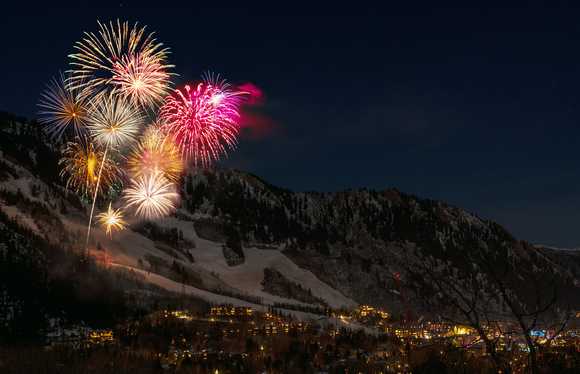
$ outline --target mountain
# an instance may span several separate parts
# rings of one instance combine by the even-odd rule
[[[192,295],[210,302],[222,302],[259,307],[274,305],[296,313],[319,313],[325,308],[351,308],[361,303],[384,307],[397,315],[410,308],[416,315],[429,313],[430,296],[422,280],[421,271],[437,271],[466,288],[469,274],[475,274],[489,295],[497,293],[498,275],[522,305],[535,303],[538,295],[557,288],[559,303],[578,309],[580,300],[580,252],[560,251],[519,241],[500,225],[443,202],[421,198],[392,189],[376,190],[363,189],[329,193],[313,192],[295,192],[274,186],[254,175],[240,171],[211,169],[188,174],[183,177],[180,208],[171,216],[151,223],[130,219],[130,228],[109,238],[98,228],[94,229],[93,254],[106,253],[109,268],[130,271],[144,282],[172,292]],[[53,245],[82,248],[89,204],[65,189],[59,176],[57,147],[46,140],[35,124],[5,114],[1,116],[0,188],[1,210],[10,219]],[[500,313],[505,307],[499,299],[492,306]],[[102,210],[108,202],[99,201]]]
[[[357,302],[384,306],[391,309],[401,301],[397,277],[405,278],[411,262],[426,258],[433,258],[445,265],[450,275],[455,271],[472,272],[473,262],[485,257],[510,265],[510,283],[516,290],[529,288],[525,282],[511,275],[534,269],[541,275],[555,274],[564,300],[571,301],[577,300],[580,253],[555,251],[549,248],[537,247],[516,239],[500,225],[439,201],[419,198],[393,189],[378,191],[364,189],[330,193],[306,192],[296,193],[273,186],[253,175],[233,170],[217,171],[213,170],[188,176],[184,186],[184,209],[201,217],[195,225],[199,236],[207,233],[207,239],[220,238],[224,241],[241,241],[244,246],[269,246],[277,248],[301,268],[309,270],[323,281]]]

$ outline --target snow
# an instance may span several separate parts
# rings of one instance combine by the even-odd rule
[[[274,268],[289,280],[299,284],[306,289],[310,289],[313,295],[324,300],[330,306],[334,308],[346,307],[351,308],[358,304],[318,279],[312,272],[302,269],[287,257],[278,249],[260,249],[252,247],[243,249],[246,258],[244,263],[233,267],[228,266],[223,256],[221,244],[202,239],[197,236],[191,222],[184,222],[171,217],[157,223],[163,226],[168,227],[176,227],[182,230],[185,238],[196,243],[196,248],[191,251],[197,264],[210,271],[219,274],[219,278],[228,284],[248,294],[261,297],[265,300],[273,302],[289,302],[303,304],[298,302],[266,293],[262,291],[262,282],[265,268]]]
[[[41,231],[36,224],[32,218],[23,214],[14,206],[8,206],[1,203],[0,209],[11,218],[17,220],[23,226],[24,226],[41,236],[43,235]]]
[[[346,307],[353,307],[357,304],[318,279],[313,273],[300,268],[288,258],[279,250],[244,248],[245,258],[245,263],[232,267],[228,266],[223,256],[220,244],[201,239],[197,239],[198,246],[194,253],[195,261],[205,268],[220,275],[220,279],[231,285],[233,285],[247,293],[255,295],[274,302],[288,302],[285,299],[263,292],[261,282],[263,281],[264,269],[269,267],[277,270],[289,280],[302,285],[306,289],[310,289],[313,295],[324,300],[333,308]]]
[[[232,284],[237,284],[238,287],[248,292],[261,289],[261,283],[263,279],[264,269],[268,267],[275,269],[290,281],[300,284],[306,289],[310,289],[313,295],[326,301],[328,305],[334,308],[347,307],[355,307],[357,304],[355,302],[321,281],[311,272],[300,268],[279,250],[265,250],[254,248],[244,248],[246,260],[243,264],[233,267],[228,267],[222,257],[222,261],[212,261],[211,257],[198,256],[200,262],[203,262],[206,267],[212,267],[212,269],[220,274],[221,278]],[[258,290],[258,295],[266,298],[268,294]],[[199,246],[203,248],[204,244]]]
[[[580,248],[561,248],[553,246],[536,244],[538,245],[534,245],[534,247],[542,249],[540,248],[543,248],[558,251],[580,251]]]
[[[155,243],[149,239],[129,229],[116,233],[110,238],[98,227],[92,228],[92,237],[106,249],[114,262],[121,265],[137,268],[139,259],[145,260],[146,255],[152,255],[161,258],[170,264],[175,260],[181,265],[194,271],[200,275],[207,289],[214,289],[219,288],[262,298],[264,304],[285,303],[297,305],[309,305],[299,301],[269,294],[263,291],[261,283],[264,275],[264,269],[268,267],[276,269],[289,280],[302,285],[306,289],[310,289],[313,295],[322,299],[330,306],[334,308],[344,307],[349,308],[356,307],[357,303],[321,281],[311,272],[300,268],[279,250],[273,249],[243,248],[246,258],[243,264],[232,267],[228,266],[222,253],[222,244],[202,239],[196,235],[192,222],[183,221],[170,217],[155,223],[164,227],[176,227],[183,231],[184,238],[196,243],[196,248],[189,249],[195,260],[195,264],[183,259],[176,259],[155,247]],[[67,218],[62,220],[71,232],[81,232],[84,236],[86,225]]]
[[[317,278],[312,272],[302,269],[282,253],[281,248],[265,249],[252,247],[244,248],[245,263],[235,266],[228,266],[223,255],[222,244],[202,239],[197,236],[193,223],[189,218],[198,218],[199,214],[188,214],[180,211],[186,219],[182,220],[174,217],[168,217],[155,223],[164,227],[174,227],[182,231],[185,239],[196,244],[190,250],[196,262],[192,263],[182,255],[177,259],[157,248],[154,242],[140,234],[129,229],[116,233],[110,238],[97,226],[93,227],[91,242],[100,244],[108,253],[116,264],[133,268],[139,267],[139,260],[147,266],[146,255],[156,256],[164,260],[170,265],[174,261],[200,275],[206,289],[220,289],[261,298],[264,304],[285,303],[297,305],[309,305],[302,302],[270,294],[263,291],[262,284],[265,268],[274,268],[289,280],[299,284],[306,289],[310,289],[313,295],[325,301],[330,307],[337,308],[345,307],[350,308],[356,307],[357,303]],[[54,197],[52,189],[25,169],[5,159],[19,174],[15,180],[11,178],[1,183],[1,187],[14,191],[18,189],[29,199],[47,206],[42,197],[47,192]],[[84,245],[86,226],[84,212],[77,212],[64,216],[58,212],[55,212],[79,244]],[[17,217],[25,225],[36,232],[41,232],[33,220],[25,215],[16,208],[3,205],[1,207],[10,217]],[[148,279],[157,282],[163,281],[166,287],[174,287],[176,283],[181,290],[181,285],[159,275],[152,274]],[[223,300],[224,296],[195,288],[196,294],[202,294],[207,300]],[[36,197],[31,194],[31,185],[39,186],[41,192]],[[138,222],[134,219],[130,219],[129,226]]]
[[[177,293],[185,292],[189,295],[194,296],[215,304],[230,304],[239,306],[250,307],[257,309],[265,308],[266,307],[239,299],[227,296],[217,294],[191,286],[182,284],[157,274],[143,270],[138,268],[117,263],[111,263],[112,266],[126,269],[137,273],[143,276],[145,280],[166,290]]]
[[[132,271],[139,274],[148,282],[169,291],[177,293],[182,293],[202,299],[210,303],[231,305],[243,307],[250,307],[255,310],[264,312],[268,311],[268,306],[256,304],[232,297],[216,294],[191,286],[182,284],[169,279],[157,274],[146,271],[138,268],[116,263],[111,263],[113,267],[121,268]],[[331,324],[335,324],[350,329],[364,329],[367,333],[376,334],[376,330],[366,327],[354,322],[346,321],[339,319],[331,319],[325,316],[322,316],[311,313],[280,308],[276,308],[280,311],[297,319],[304,321],[313,320],[324,325]]]

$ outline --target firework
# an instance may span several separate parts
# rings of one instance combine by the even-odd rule
[[[180,150],[183,158],[192,161],[195,166],[207,167],[212,162],[236,146],[239,129],[239,108],[242,97],[245,93],[235,90],[223,80],[208,75],[204,81],[198,84],[193,88],[187,84],[183,90],[176,89],[173,95],[168,96],[160,111],[160,117],[163,122],[161,129],[171,137]]]
[[[85,144],[70,142],[64,148],[62,157],[59,162],[62,167],[61,176],[66,179],[66,186],[76,191],[82,195],[87,195],[96,193],[96,187],[98,175],[98,168],[104,162],[100,186],[101,192],[107,189],[120,180],[122,173],[116,162],[110,159],[105,159],[104,152],[94,148],[93,144],[89,143]]]
[[[177,182],[183,169],[181,160],[178,149],[174,145],[172,140],[166,137],[157,125],[152,125],[146,131],[138,145],[133,151],[128,160],[128,168],[135,179],[143,175],[162,173],[165,178],[173,182]]]
[[[47,86],[45,90],[41,95],[39,106],[41,108],[39,122],[45,126],[45,130],[50,137],[54,139],[60,139],[68,128],[72,128],[78,137],[82,137],[84,134],[87,116],[87,101],[80,95],[78,90],[67,87],[65,83],[65,77],[61,74],[59,79],[54,78]]]
[[[154,107],[158,105],[168,93],[170,85],[170,75],[162,64],[156,59],[150,56],[146,56],[142,54],[132,56],[124,56],[120,61],[116,62],[114,66],[112,82],[114,88],[113,90],[128,99],[133,103],[145,107]]]
[[[112,230],[120,231],[124,229],[127,223],[123,219],[123,215],[120,209],[113,209],[110,203],[107,211],[102,213],[97,216],[101,225],[105,227],[107,235],[112,236]]]
[[[118,19],[116,25],[112,20],[109,24],[98,22],[99,30],[97,34],[85,32],[84,38],[75,44],[75,53],[69,55],[71,68],[71,76],[68,82],[70,87],[79,88],[88,94],[94,94],[110,88],[133,100],[134,104],[149,105],[159,102],[169,90],[171,73],[167,72],[174,66],[167,63],[169,49],[163,47],[163,43],[158,43],[154,37],[154,33],[146,33],[146,27],[140,27],[137,23],[130,27],[128,22],[121,23]]]
[[[129,142],[133,141],[136,137],[141,125],[145,120],[143,113],[136,107],[121,97],[111,94],[101,95],[93,100],[88,121],[88,128],[93,139],[98,143],[107,147],[117,147]]]
[[[127,207],[136,206],[136,215],[148,219],[152,219],[162,217],[168,215],[175,207],[175,202],[179,195],[175,192],[173,183],[169,182],[160,172],[148,175],[143,175],[133,180],[131,186],[125,192],[125,197],[127,201]]]
[[[142,112],[135,105],[128,103],[122,96],[117,96],[111,93],[99,95],[93,99],[93,103],[90,109],[90,114],[88,122],[88,127],[92,137],[96,142],[104,146],[105,149],[97,177],[95,190],[87,228],[86,245],[87,251],[89,241],[93,216],[102,174],[107,158],[107,153],[111,147],[118,147],[129,142],[134,140],[144,119]]]

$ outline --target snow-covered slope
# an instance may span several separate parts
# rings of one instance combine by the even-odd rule
[[[424,199],[392,189],[378,191],[365,189],[329,193],[303,192],[297,193],[273,186],[253,175],[235,170],[208,170],[184,176],[181,206],[174,216],[155,222],[130,221],[130,228],[108,239],[98,227],[93,230],[92,254],[103,257],[96,247],[104,249],[114,264],[135,268],[204,291],[201,296],[210,301],[209,294],[229,297],[240,301],[266,305],[287,304],[292,308],[305,308],[320,304],[336,307],[352,307],[359,303],[385,306],[395,313],[410,305],[417,309],[429,295],[419,295],[417,291],[425,290],[414,283],[423,271],[419,266],[428,261],[441,268],[446,278],[457,281],[475,272],[484,287],[489,288],[488,276],[500,265],[505,272],[508,285],[525,302],[537,299],[529,291],[529,279],[536,279],[538,284],[555,284],[566,301],[578,302],[580,265],[569,267],[573,261],[578,264],[574,251],[558,251],[536,247],[516,239],[500,225],[440,201]],[[0,144],[0,209],[46,239],[83,250],[88,206],[64,188],[58,174],[56,152],[43,144],[34,127],[24,128],[9,123],[10,131]],[[268,285],[263,286],[265,272],[276,275],[267,277]],[[28,137],[14,135],[29,131],[34,135]],[[109,202],[100,202],[100,210]]]
[[[282,303],[305,304],[301,302],[273,295],[263,292],[261,282],[263,281],[265,268],[273,268],[279,271],[289,279],[312,291],[313,295],[323,300],[332,308],[353,307],[358,304],[321,281],[309,271],[300,268],[287,257],[278,249],[260,249],[252,247],[244,248],[245,262],[236,266],[229,266],[226,262],[222,249],[223,244],[202,239],[198,237],[192,224],[172,217],[155,222],[161,226],[167,228],[179,228],[187,239],[195,244],[195,248],[189,250],[196,262],[192,263],[180,258],[174,258],[156,248],[155,243],[139,234],[129,230],[120,233],[112,239],[108,239],[100,229],[95,230],[95,234],[101,245],[107,249],[116,263],[132,266],[139,266],[138,259],[145,259],[142,267],[147,268],[146,254],[154,255],[162,258],[169,262],[174,260],[201,275],[205,286],[211,289],[219,287],[232,290],[239,293],[261,298],[265,304]]]
[[[110,239],[98,226],[92,229],[91,249],[97,245],[105,250],[113,264],[141,270],[149,275],[146,279],[158,284],[160,279],[165,279],[164,288],[172,289],[173,285],[178,283],[155,273],[149,259],[153,257],[163,260],[171,267],[174,262],[187,269],[200,277],[204,289],[195,295],[210,302],[224,301],[246,306],[248,302],[236,297],[228,297],[214,292],[251,297],[266,305],[281,303],[303,306],[308,304],[299,301],[266,293],[262,289],[265,268],[275,268],[288,279],[311,291],[314,296],[322,300],[329,306],[335,308],[352,308],[358,304],[326,284],[309,271],[300,268],[278,249],[261,249],[253,247],[244,248],[245,260],[241,265],[229,266],[224,257],[222,247],[224,243],[209,241],[198,237],[192,222],[188,220],[182,220],[172,216],[153,223],[167,230],[174,228],[182,232],[187,242],[192,243],[194,247],[184,249],[193,255],[195,262],[191,262],[184,256],[173,256],[160,248],[159,244],[141,234],[130,229],[117,233]],[[29,201],[44,206],[58,218],[65,228],[70,238],[81,250],[86,229],[87,217],[84,211],[71,208],[64,214],[54,207],[67,204],[57,187],[49,185],[38,178],[27,170],[0,155],[0,160],[17,172],[0,182],[0,189],[14,193],[22,194],[26,206]],[[22,206],[12,205],[0,197],[0,209],[33,231],[50,239],[52,227],[39,228],[38,218]],[[140,224],[136,219],[130,219],[130,226]],[[177,216],[188,217],[185,212]],[[87,212],[89,207],[85,205],[84,208]]]
[[[557,251],[575,251],[580,252],[580,247],[572,248],[564,248],[546,245],[536,244],[538,245],[533,245],[537,248],[542,248]]]

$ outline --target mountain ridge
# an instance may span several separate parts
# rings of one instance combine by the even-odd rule
[[[183,177],[181,206],[173,216],[155,222],[143,231],[138,225],[110,240],[96,227],[94,244],[102,245],[119,265],[141,269],[182,282],[187,279],[188,286],[272,305],[294,303],[296,307],[303,307],[305,303],[266,293],[271,285],[263,285],[265,269],[278,272],[290,283],[298,285],[317,298],[335,307],[368,304],[384,307],[398,314],[411,307],[419,314],[430,312],[415,273],[424,262],[431,261],[444,267],[446,274],[459,282],[469,273],[480,272],[488,282],[494,271],[483,268],[486,259],[518,276],[506,275],[509,286],[522,295],[522,303],[528,303],[534,297],[525,294],[526,283],[517,277],[540,276],[556,280],[566,301],[577,302],[580,258],[573,253],[564,257],[552,249],[535,246],[515,238],[501,225],[441,201],[421,198],[392,188],[381,190],[363,188],[332,192],[296,192],[271,184],[258,176],[237,170],[212,169],[189,173]],[[87,204],[64,188],[58,176],[56,148],[49,144],[37,125],[4,116],[1,128],[0,187],[2,191],[2,209],[45,236],[52,230],[65,231],[65,242],[76,243],[86,217]],[[17,202],[25,198],[54,212],[33,211]]]

